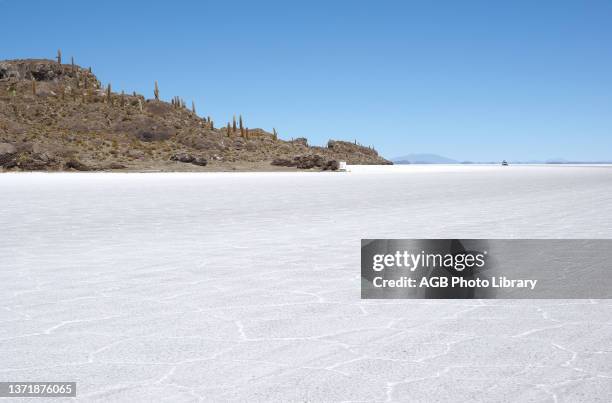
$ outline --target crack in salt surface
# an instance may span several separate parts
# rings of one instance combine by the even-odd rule
[[[493,392],[535,391],[554,401],[592,400],[612,391],[611,375],[603,354],[610,354],[611,301],[360,301],[359,238],[536,237],[610,237],[612,225],[612,169],[512,167],[502,172],[497,167],[435,168],[431,171],[399,167],[397,173],[357,172],[334,175],[154,175],[35,175],[0,176],[0,205],[9,206],[10,213],[0,218],[12,234],[0,243],[0,261],[4,263],[2,311],[11,321],[0,322],[0,354],[13,360],[0,373],[17,377],[23,373],[75,374],[85,365],[94,372],[78,394],[83,399],[144,400],[141,387],[154,387],[165,400],[232,401],[260,400],[265,401],[396,401],[407,384],[414,400],[440,399],[453,372],[487,368],[509,374],[495,386],[477,377],[471,381]],[[53,352],[56,347],[39,342],[41,336],[57,342],[92,341],[76,347],[83,357],[20,361],[17,354]],[[125,379],[125,383],[105,384],[114,368],[143,365],[142,381]],[[404,363],[420,365],[432,373],[402,374]],[[216,348],[185,353],[196,339]],[[177,351],[164,356],[155,346],[162,340]],[[443,385],[437,390],[422,391],[428,381]],[[377,371],[380,366],[392,372],[394,382]],[[70,232],[60,231],[70,210]],[[509,355],[520,370],[506,370]],[[145,341],[149,344],[134,355],[131,348]],[[549,357],[531,356],[549,346]],[[579,389],[588,382],[597,382],[600,388]],[[479,352],[490,367],[475,362]],[[31,224],[16,219],[36,215]],[[456,400],[468,399],[457,390]]]

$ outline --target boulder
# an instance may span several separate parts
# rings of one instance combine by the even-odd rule
[[[328,170],[335,171],[339,169],[339,162],[335,160],[328,160],[324,166],[321,168],[324,170]]]
[[[92,168],[86,165],[75,159],[74,159],[67,161],[65,164],[65,169],[72,169],[80,171],[88,171],[92,170]]]
[[[185,163],[191,163],[195,165],[202,166],[206,166],[208,162],[207,159],[201,156],[195,156],[191,154],[187,153],[178,153],[171,156],[170,160]]]
[[[18,152],[14,154],[6,154],[2,161],[2,166],[8,169],[17,168],[26,171],[36,171],[53,169],[57,168],[58,162],[55,158],[45,153]]]
[[[8,143],[0,143],[0,166],[4,166],[9,163],[15,158],[17,150],[16,149],[12,144]]]
[[[192,163],[195,159],[196,158],[192,155],[187,153],[178,153],[171,156],[170,160],[185,163]]]
[[[195,157],[193,161],[192,160],[192,164],[200,166],[206,166],[207,164],[207,159],[202,157]]]
[[[275,158],[271,163],[271,165],[288,167],[292,167],[296,165],[295,164],[292,160],[280,158]]]
[[[307,138],[301,137],[300,137],[293,140],[292,139],[292,143],[297,145],[308,146],[308,142]]]
[[[54,62],[49,60],[15,60],[9,61],[0,62],[0,80],[9,78],[21,80],[29,80],[34,79],[37,81],[53,81],[63,76],[74,77],[75,73],[72,72],[72,69],[66,69]]]
[[[326,162],[322,156],[314,154],[305,155],[296,157],[293,159],[296,163],[296,167],[300,169],[311,169],[317,167],[321,167],[325,166]]]

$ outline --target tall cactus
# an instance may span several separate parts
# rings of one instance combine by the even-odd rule
[[[75,68],[74,57],[71,57],[71,70],[74,74],[75,71]]]
[[[230,128],[230,124],[228,121],[227,126],[226,133],[229,138],[230,136],[230,132],[231,126]]]
[[[195,114],[196,114],[196,110],[195,103],[192,99],[192,113]]]
[[[155,81],[154,92],[155,100],[159,101],[159,90],[157,81]]]
[[[273,139],[275,140],[279,139],[278,138],[277,132],[275,128],[273,128]]]
[[[61,49],[58,49],[56,59],[57,59],[57,63],[61,65],[62,63],[62,56]]]
[[[107,94],[107,103],[111,104],[111,91],[112,93],[111,87],[111,83],[109,83],[107,87],[106,96]]]
[[[236,120],[235,114],[233,117],[232,132],[233,133],[235,133],[237,129]]]

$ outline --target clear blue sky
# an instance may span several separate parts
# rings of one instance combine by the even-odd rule
[[[175,94],[196,102],[199,114],[211,115],[218,125],[241,113],[249,127],[277,128],[282,138],[305,136],[314,144],[323,144],[330,138],[356,139],[365,144],[373,144],[385,156],[430,152],[462,160],[523,160],[562,157],[575,160],[612,160],[612,1],[328,1],[109,1],[0,1],[0,59],[54,57],[57,48],[61,48],[67,61],[73,54],[78,64],[92,67],[103,83],[111,82],[114,89],[136,90],[152,98],[153,82],[158,79],[162,97],[168,101]]]

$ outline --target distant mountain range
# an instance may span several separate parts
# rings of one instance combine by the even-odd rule
[[[395,164],[455,164],[460,163],[459,161],[438,155],[434,154],[429,154],[425,153],[421,154],[416,153],[410,154],[390,159]]]
[[[460,161],[435,154],[425,153],[414,153],[390,159],[395,164],[474,164],[494,164],[502,162],[500,161],[475,162],[469,161]],[[610,164],[612,161],[573,161],[562,158],[554,158],[546,160],[508,161],[512,164]]]

